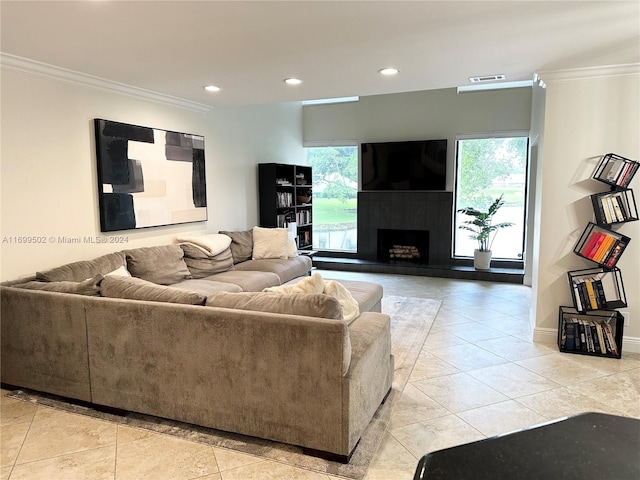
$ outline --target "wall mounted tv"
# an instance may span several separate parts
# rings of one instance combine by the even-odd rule
[[[367,143],[361,143],[361,167],[362,191],[445,191],[446,185],[447,139],[435,140]]]

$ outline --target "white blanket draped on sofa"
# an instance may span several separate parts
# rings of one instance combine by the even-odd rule
[[[331,296],[337,299],[342,307],[344,320],[350,322],[359,316],[359,305],[348,290],[343,285],[336,281],[332,280],[324,280],[319,273],[314,273],[313,275],[303,278],[295,284],[270,287],[262,290],[266,292],[285,293],[323,293]]]

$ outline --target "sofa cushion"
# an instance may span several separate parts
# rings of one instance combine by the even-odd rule
[[[98,257],[92,260],[75,262],[67,264],[48,270],[37,272],[36,277],[37,280],[53,282],[63,281],[80,282],[93,277],[99,274],[104,275],[117,269],[121,266],[125,265],[125,256],[123,252],[115,252]]]
[[[268,259],[250,260],[236,265],[234,269],[245,271],[262,271],[276,273],[279,277],[282,284],[298,277],[306,276],[312,268],[312,262],[310,258],[306,256],[297,256],[299,257],[289,258],[285,260],[277,259]]]
[[[96,296],[100,294],[100,285],[103,280],[104,276],[99,274],[82,282],[64,281],[53,281],[49,282],[37,281],[31,281],[20,284],[13,285],[14,287],[19,288],[38,290],[50,291],[62,293],[68,293],[93,296]]]
[[[184,254],[182,249],[177,245],[166,245],[162,246],[144,247],[124,251],[126,257],[128,269],[134,277],[138,277],[153,283],[164,285],[168,285],[179,282],[187,278],[191,278],[191,274],[184,260]]]
[[[188,279],[175,284],[172,284],[171,287],[199,293],[208,296],[214,293],[221,292],[243,292],[242,288],[235,284],[205,279]]]
[[[344,286],[351,294],[358,304],[361,312],[369,311],[372,312],[381,312],[381,300],[383,296],[383,289],[382,285],[376,283],[370,282],[350,280],[335,280]]]
[[[253,233],[252,229],[247,231],[219,231],[219,233],[229,236],[231,238],[232,242],[230,246],[232,252],[233,260],[235,264],[251,259],[253,250]]]
[[[142,279],[133,277],[128,278],[126,277],[110,276],[103,279],[101,286],[101,295],[105,297],[160,302],[176,303],[196,305],[203,305],[206,300],[206,295],[191,291],[155,284]]]
[[[320,294],[283,294],[264,292],[249,292],[237,293],[221,292],[207,296],[206,305],[210,306],[283,314],[299,315],[329,319],[342,320],[342,309],[338,300],[328,295]]]
[[[283,259],[288,259],[288,242],[289,238],[287,229],[281,228],[273,228],[253,227],[253,250],[252,259],[264,259],[268,258]]]
[[[233,259],[230,247],[228,246],[216,255],[211,255],[200,246],[192,243],[184,242],[179,244],[184,253],[184,260],[191,274],[194,279],[202,278],[219,273],[234,269]]]
[[[266,288],[280,285],[280,279],[276,274],[271,272],[245,271],[233,270],[206,277],[206,280],[211,280],[219,282],[234,284],[238,286],[245,292],[259,292]]]

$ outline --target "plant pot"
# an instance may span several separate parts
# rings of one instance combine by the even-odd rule
[[[477,270],[489,270],[492,255],[492,251],[483,251],[476,249],[474,251],[474,268]]]
[[[297,197],[297,201],[299,205],[302,204],[306,204],[310,202],[311,200],[311,196],[306,196],[298,195]]]

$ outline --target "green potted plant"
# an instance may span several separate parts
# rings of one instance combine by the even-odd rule
[[[512,226],[513,222],[505,222],[492,224],[493,218],[496,213],[504,203],[503,194],[491,204],[486,212],[480,211],[472,207],[461,208],[458,212],[469,216],[473,218],[464,222],[458,227],[473,233],[470,238],[478,242],[478,247],[474,252],[474,267],[478,270],[488,270],[489,268],[492,254],[491,249],[492,244],[499,229]]]

